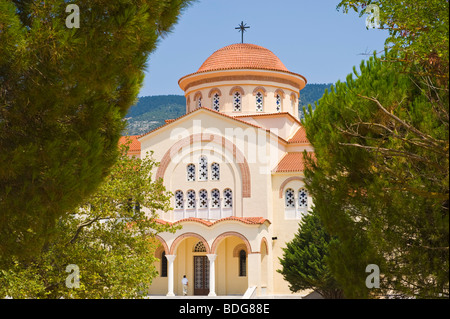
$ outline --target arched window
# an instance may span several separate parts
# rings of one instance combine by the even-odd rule
[[[302,188],[301,188],[298,193],[298,207],[301,208],[308,208],[308,193],[306,189]]]
[[[199,208],[208,208],[208,192],[204,189],[203,189],[199,191]]]
[[[295,107],[297,99],[295,93],[292,93],[291,96],[291,111],[294,115],[295,111]]]
[[[238,112],[242,111],[242,97],[240,92],[239,91],[235,91],[233,95],[233,110],[234,112]]]
[[[264,101],[263,93],[262,93],[259,91],[258,91],[255,96],[256,106],[256,110],[257,112],[261,112],[263,111]]]
[[[212,163],[211,168],[211,180],[217,181],[220,180],[220,164],[216,163]]]
[[[218,111],[220,111],[220,96],[217,92],[213,95],[212,100],[212,106],[213,110]]]
[[[195,181],[195,177],[196,169],[194,164],[188,164],[187,167],[187,181]]]
[[[161,255],[161,260],[160,258],[161,264],[161,277],[167,277],[167,260],[165,251],[163,251]]]
[[[207,181],[208,179],[208,161],[206,156],[201,156],[199,160],[199,175],[198,180],[201,181]]]
[[[184,195],[182,191],[181,190],[177,190],[175,193],[175,209],[183,209],[184,207]]]
[[[200,241],[194,246],[193,251],[194,252],[206,252],[206,248],[203,243],[204,242]]]
[[[285,190],[285,207],[288,208],[295,208],[295,197],[294,199],[295,194],[293,189],[289,188]]]
[[[246,254],[245,250],[241,249],[239,253],[239,276],[244,277],[246,276]]]
[[[202,107],[202,94],[199,90],[199,92],[196,92],[194,96],[193,100],[197,102],[197,107],[200,108]],[[195,107],[195,104],[194,105]]]
[[[224,208],[232,208],[233,205],[232,190],[227,188],[227,189],[224,190]]]
[[[196,208],[196,195],[194,190],[188,190],[187,193],[187,207],[188,209],[192,209]]]
[[[276,110],[277,112],[281,112],[282,108],[282,102],[280,94],[276,94]]]
[[[220,208],[220,191],[217,189],[213,189],[211,192],[211,208]]]

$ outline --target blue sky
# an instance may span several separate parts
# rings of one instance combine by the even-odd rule
[[[337,0],[199,0],[183,12],[173,31],[160,41],[157,48],[150,56],[143,86],[138,96],[174,94],[183,94],[177,83],[182,76],[195,72],[213,52],[225,46],[241,41],[240,33],[234,29],[242,21],[251,27],[244,34],[244,42],[263,46],[275,53],[290,71],[301,74],[306,77],[309,83],[333,83],[339,80],[344,81],[355,65],[359,67],[360,62],[374,51],[382,51],[388,31],[373,29],[366,30],[365,16],[360,18],[355,12],[344,13],[336,10]]]

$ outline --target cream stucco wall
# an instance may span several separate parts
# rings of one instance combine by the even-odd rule
[[[226,188],[231,188],[233,192],[234,215],[240,217],[260,217],[269,218],[272,212],[270,205],[271,199],[271,172],[284,154],[285,147],[279,143],[278,138],[265,130],[232,120],[203,109],[197,112],[188,115],[184,118],[159,130],[140,139],[142,152],[142,157],[147,152],[153,151],[153,157],[158,163],[176,142],[191,135],[212,133],[219,138],[206,142],[195,142],[186,146],[179,152],[172,155],[172,161],[168,164],[164,178],[164,184],[167,190],[174,192],[179,189],[185,192],[190,189],[195,190],[197,194],[200,189],[207,189],[209,193],[214,187],[222,191]],[[204,181],[188,182],[186,178],[186,166],[190,163],[198,164],[199,155],[207,155],[209,164],[215,161],[221,165],[221,176],[220,181]],[[233,155],[234,151],[223,148],[221,137],[225,137],[246,158],[250,174],[251,197],[241,197],[243,185],[243,173],[239,167],[237,160]],[[173,214],[163,218],[173,220]]]
[[[180,86],[186,87],[187,115],[140,138],[141,146],[141,157],[152,150],[156,162],[162,162],[170,151],[170,161],[162,164],[164,168],[163,183],[167,190],[173,193],[178,190],[183,191],[185,197],[188,190],[195,190],[197,197],[201,189],[206,189],[210,198],[212,189],[219,189],[222,195],[224,189],[229,188],[233,191],[233,202],[232,215],[238,217],[261,217],[269,220],[261,224],[249,224],[235,220],[222,221],[209,226],[193,220],[181,221],[182,228],[175,233],[161,233],[159,238],[167,245],[167,254],[174,255],[174,293],[179,296],[182,292],[181,278],[185,274],[190,281],[189,294],[193,295],[193,256],[207,254],[192,252],[193,248],[200,238],[204,240],[209,254],[216,254],[215,265],[215,285],[217,294],[243,294],[248,287],[256,285],[258,294],[290,294],[288,284],[276,270],[281,268],[278,260],[283,254],[282,249],[294,236],[298,229],[300,218],[286,218],[284,196],[284,190],[289,187],[297,190],[304,186],[301,173],[272,173],[275,167],[287,152],[314,151],[309,144],[291,144],[287,142],[300,127],[298,112],[299,85],[303,87],[299,76],[276,71],[246,70],[229,70],[194,75],[183,79],[184,83]],[[199,167],[199,158],[202,154],[208,158],[209,176],[207,181],[187,181],[186,165],[192,163]],[[247,276],[243,277],[238,276],[238,258],[233,256],[233,249],[242,244],[248,245]],[[198,109],[197,97],[202,95],[202,107],[212,108],[212,97],[207,96],[215,89],[220,90],[220,114],[203,108]],[[168,277],[156,277],[150,289],[150,294],[166,294],[168,290]],[[243,90],[241,112],[233,112],[233,97],[229,92],[236,86]],[[261,86],[265,91],[263,112],[256,112],[254,89]],[[285,114],[270,115],[266,113],[277,113],[275,93],[283,91],[281,112],[289,112],[294,118]],[[220,163],[220,181],[211,181],[211,166],[213,162]],[[160,215],[162,219],[173,222],[180,219],[180,210]],[[211,219],[211,214],[206,218],[198,210],[182,211],[185,217],[200,217],[204,219]],[[248,168],[248,176],[238,158],[241,153]],[[288,178],[296,177],[284,186],[280,197],[280,187]],[[231,149],[224,148],[223,137],[231,145]],[[241,79],[244,74],[252,75],[253,79]],[[173,146],[183,143],[182,147],[174,151]],[[210,80],[220,75],[222,79],[215,82]],[[251,193],[243,195],[249,185]],[[205,140],[193,140],[201,135]],[[154,179],[158,169],[153,170]],[[160,270],[160,262],[155,266]]]
[[[293,173],[277,173],[272,175],[272,192],[274,205],[273,224],[273,231],[272,236],[277,237],[277,239],[273,241],[272,250],[273,248],[273,258],[274,294],[288,294],[292,293],[289,289],[288,282],[284,281],[283,276],[275,271],[282,268],[278,258],[283,258],[283,248],[286,248],[286,243],[292,241],[299,228],[299,224],[302,218],[297,218],[287,219],[285,215],[285,197],[284,193],[287,188],[291,188],[296,191],[305,186],[303,173],[291,174]],[[313,203],[310,196],[308,199],[308,208],[312,207]],[[307,291],[303,291],[296,293],[303,295],[309,292]],[[292,181],[287,182],[282,188],[283,183],[289,179]],[[280,188],[282,196],[280,196]]]
[[[244,154],[250,170],[251,197],[241,197],[243,180],[242,172],[237,164],[232,152],[225,150],[219,140],[193,142],[172,156],[177,161],[171,161],[167,166],[163,182],[167,189],[174,192],[179,189],[186,193],[190,189],[195,190],[197,195],[200,189],[207,189],[209,194],[214,187],[222,191],[229,187],[233,190],[233,215],[240,217],[266,217],[271,223],[263,226],[246,225],[236,221],[226,221],[210,227],[192,222],[182,222],[183,229],[174,234],[161,234],[169,249],[180,235],[188,233],[196,233],[204,237],[210,248],[217,237],[226,232],[238,232],[247,238],[253,251],[258,253],[249,256],[248,262],[256,265],[257,269],[249,269],[250,278],[236,278],[237,258],[232,257],[232,250],[242,239],[231,236],[221,242],[214,253],[218,255],[216,261],[216,294],[242,294],[250,284],[258,285],[258,294],[291,294],[287,284],[276,270],[281,268],[278,259],[282,257],[285,244],[293,238],[298,229],[299,219],[286,219],[284,208],[284,189],[290,187],[297,190],[305,185],[302,180],[293,180],[284,186],[281,199],[279,193],[281,185],[289,178],[303,175],[296,173],[271,173],[277,164],[287,151],[313,150],[310,145],[290,145],[279,140],[277,136],[259,128],[232,120],[204,109],[199,109],[174,123],[169,124],[155,132],[141,138],[142,156],[148,151],[154,151],[153,156],[156,161],[160,161],[173,145],[182,139],[193,135],[210,133],[220,137],[226,137],[238,151]],[[175,294],[182,294],[181,278],[185,274],[193,280],[193,259],[192,246],[198,242],[198,238],[190,237],[180,242],[175,251],[176,256],[174,266]],[[220,181],[204,181],[188,182],[186,178],[186,165],[190,163],[198,164],[199,155],[207,155],[209,165],[215,161],[221,165]],[[276,118],[260,118],[258,125],[279,125],[278,129],[286,134],[292,134],[292,129],[298,127],[297,122],[286,119],[276,122]],[[159,277],[154,279],[150,290],[151,294],[167,294],[167,278]],[[174,221],[174,211],[160,216],[165,220]],[[260,248],[263,236],[267,244],[267,250]],[[161,267],[158,262],[155,267]],[[228,278],[234,278],[231,283]]]

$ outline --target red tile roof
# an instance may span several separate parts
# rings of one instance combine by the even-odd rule
[[[288,141],[288,143],[309,143],[309,141],[306,136],[306,131],[304,127],[302,125],[297,131]]]
[[[295,172],[304,171],[305,167],[305,160],[303,154],[303,152],[290,152],[285,154],[285,155],[280,161],[277,166],[274,170],[274,172]],[[314,153],[312,153],[313,157],[314,159]]]
[[[227,46],[216,51],[204,62],[197,72],[202,72],[229,69],[258,69],[275,70],[288,72],[288,70],[276,55],[269,50],[263,47],[257,45],[245,43],[243,44],[240,43]]]
[[[141,144],[138,139],[141,136],[139,135],[134,135],[130,136],[124,136],[120,137],[119,141],[119,145],[124,145],[131,141],[131,144],[129,144],[129,153],[136,153],[141,151]]]
[[[266,220],[269,224],[271,222],[269,220],[262,217],[241,217],[232,216],[220,219],[213,222],[206,220],[192,217],[179,220],[175,222],[171,222],[165,221],[161,219],[157,219],[157,222],[162,224],[166,224],[173,225],[185,222],[196,222],[204,225],[210,227],[218,223],[226,221],[238,221],[247,224],[260,225],[266,222]]]
[[[185,91],[188,84],[193,79],[199,80],[196,75],[203,75],[210,72],[213,74],[220,71],[237,70],[251,70],[274,71],[271,75],[276,75],[277,72],[282,73],[284,77],[288,76],[291,80],[295,82],[299,89],[303,89],[307,82],[306,78],[299,74],[289,71],[277,56],[269,50],[263,47],[254,44],[242,43],[229,45],[216,51],[206,59],[199,69],[195,72],[182,77],[178,82],[181,88]],[[191,80],[186,81],[189,77]]]

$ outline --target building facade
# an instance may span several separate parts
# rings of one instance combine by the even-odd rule
[[[157,235],[160,247],[156,250],[158,277],[153,280],[149,293],[157,295],[182,295],[181,280],[185,274],[189,281],[188,295],[242,295],[249,291],[261,296],[290,293],[287,283],[277,271],[280,267],[278,258],[282,256],[286,242],[293,238],[302,217],[312,205],[303,181],[304,160],[303,151],[314,152],[298,119],[298,95],[307,83],[304,77],[288,70],[270,50],[253,44],[233,44],[214,52],[197,71],[180,79],[179,85],[186,95],[186,114],[174,120],[167,120],[165,125],[139,137],[141,158],[153,150],[153,158],[161,163],[152,176],[156,179],[162,178],[166,189],[173,193],[171,212],[161,214],[159,222],[183,226],[174,233],[161,233]]]

